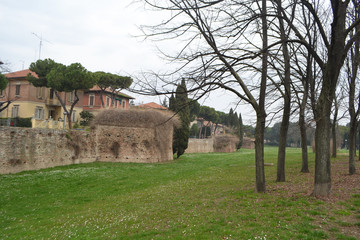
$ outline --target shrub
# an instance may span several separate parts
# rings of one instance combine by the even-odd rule
[[[231,148],[234,147],[235,151],[237,143],[238,145],[239,139],[237,136],[233,135],[225,134],[227,135],[219,135],[215,136],[214,141],[214,147],[215,151],[220,151],[230,145]]]
[[[193,124],[190,129],[190,137],[196,138],[198,135],[200,130],[197,124]]]
[[[33,118],[15,118],[15,119],[17,122],[16,126],[19,127],[27,127],[31,128],[32,126],[32,124],[31,119]]]
[[[131,127],[154,127],[165,124],[172,124],[178,127],[180,123],[178,117],[174,116],[174,113],[167,111],[162,111],[151,109],[132,109],[130,110],[105,110],[101,112],[96,116],[92,122],[92,125],[106,125],[110,126]]]
[[[18,118],[1,118],[0,121],[0,126],[7,126],[22,127],[26,127],[31,128],[32,126],[31,118],[20,118],[16,117]]]
[[[86,111],[82,111],[81,113],[80,111],[80,116],[82,120],[80,121],[80,125],[85,126],[89,126],[91,122],[94,118],[94,114],[90,113],[92,112]]]

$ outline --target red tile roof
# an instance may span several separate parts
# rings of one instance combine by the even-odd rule
[[[26,69],[27,70],[23,70],[10,73],[4,75],[9,79],[16,78],[24,78],[30,73],[32,76],[37,77],[38,77],[36,73],[31,71],[32,70]]]
[[[149,108],[156,109],[167,110],[169,109],[165,107],[154,102],[149,102],[151,103],[142,104],[137,106],[137,107],[142,108]]]
[[[116,94],[123,97],[131,99],[135,99],[135,98],[123,93],[119,91],[115,91],[115,95]],[[101,88],[97,85],[96,85],[90,89],[89,88],[90,93],[92,91],[101,91]],[[105,92],[112,93],[112,89],[111,88],[107,88],[106,87]]]

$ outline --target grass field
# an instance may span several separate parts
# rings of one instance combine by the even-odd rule
[[[77,165],[0,176],[0,239],[357,239],[360,235],[360,187],[345,189],[351,193],[347,198],[334,191],[334,199],[319,200],[308,195],[312,188],[313,164],[313,155],[310,155],[311,174],[301,174],[301,149],[287,149],[287,183],[275,183],[277,148],[266,148],[265,162],[275,164],[266,167],[267,193],[262,194],[254,193],[255,180],[254,150],[241,150],[235,153],[185,154],[178,160],[160,164],[100,163]],[[346,164],[347,157],[342,155],[332,161]],[[352,176],[350,180],[360,182],[359,174]]]

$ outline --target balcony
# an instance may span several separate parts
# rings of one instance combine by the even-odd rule
[[[45,100],[45,104],[49,106],[61,106],[60,102],[59,100],[55,98],[51,99],[50,98],[46,98]]]

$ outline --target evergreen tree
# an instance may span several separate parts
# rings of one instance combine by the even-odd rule
[[[240,149],[242,147],[243,141],[244,132],[242,118],[241,113],[239,114],[238,125],[238,129],[237,134],[239,138],[239,142],[237,148],[238,149]]]
[[[67,117],[70,130],[72,128],[71,119],[72,113],[75,106],[80,99],[77,94],[78,90],[88,89],[93,87],[95,83],[93,77],[82,65],[78,63],[74,63],[68,66],[58,63],[51,59],[47,59],[43,60],[39,60],[30,64],[30,70],[34,72],[38,75],[38,79],[30,74],[29,73],[26,79],[36,87],[47,87],[53,89],[55,94],[63,108],[63,110]],[[61,97],[60,92],[74,92],[75,98],[71,105],[69,110],[66,102],[66,98]]]
[[[82,111],[81,113],[80,111],[80,116],[82,120],[80,121],[80,125],[83,126],[89,126],[91,122],[94,118],[95,117],[94,114],[88,111]]]
[[[166,97],[165,97],[161,104],[162,106],[167,108],[170,106],[168,106]]]
[[[227,125],[229,127],[234,126],[231,124],[233,124],[232,120],[233,118],[234,112],[233,114],[233,110],[231,107],[227,118],[226,126]]]
[[[237,128],[238,126],[238,117],[236,112],[234,112],[232,108],[231,108],[229,112],[228,119],[228,126],[231,127]]]
[[[7,87],[8,83],[8,79],[5,77],[6,76],[0,73],[0,90],[3,90]],[[11,101],[12,100],[6,100],[8,101],[4,101],[0,102],[0,112],[2,112],[4,110],[10,105]]]
[[[190,113],[188,104],[187,91],[186,86],[184,78],[181,82],[181,84],[177,86],[175,97],[175,109],[170,109],[176,112],[177,112],[181,121],[181,126],[175,130],[173,147],[173,151],[177,153],[177,158],[178,158],[184,153],[188,146],[188,141],[190,133],[189,125],[190,123]]]
[[[169,110],[170,110],[176,113],[176,105],[175,107],[176,103],[175,105],[176,100],[173,94],[172,94],[170,98],[169,99]]]
[[[194,121],[197,116],[199,116],[200,110],[200,105],[196,100],[188,99],[189,106],[190,112],[190,121]]]

